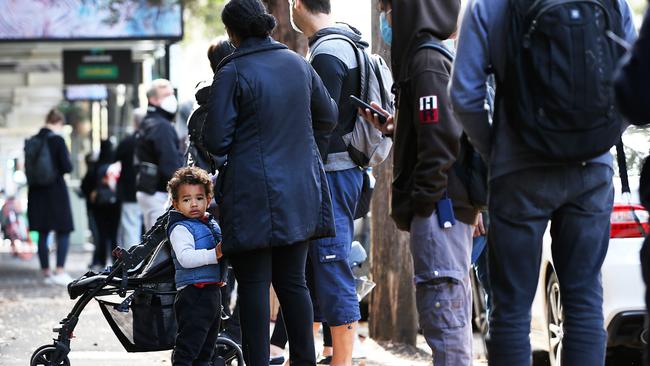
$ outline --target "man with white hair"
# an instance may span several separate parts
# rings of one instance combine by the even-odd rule
[[[145,230],[149,230],[153,225],[158,217],[163,214],[167,203],[166,184],[177,169],[182,166],[182,155],[179,138],[173,125],[174,118],[178,108],[178,103],[171,84],[167,79],[155,79],[147,91],[148,105],[147,112],[141,124],[136,133],[135,162],[136,168],[136,199],[142,211]]]

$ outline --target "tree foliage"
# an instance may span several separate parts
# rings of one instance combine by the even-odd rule
[[[183,6],[185,11],[184,17],[186,32],[190,37],[194,34],[210,39],[217,35],[225,32],[221,19],[221,13],[227,0],[180,0]],[[189,31],[188,27],[197,27],[196,32]]]

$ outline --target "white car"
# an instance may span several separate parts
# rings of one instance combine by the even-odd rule
[[[620,177],[615,177],[614,184],[616,191],[614,209],[612,215],[609,248],[601,271],[603,288],[603,313],[608,337],[607,341],[608,355],[615,357],[631,356],[639,358],[641,346],[648,340],[647,330],[644,329],[645,303],[645,286],[642,279],[639,253],[644,239],[643,233],[649,233],[648,212],[639,204],[638,191],[639,178],[638,173],[639,162],[635,162],[634,158],[647,154],[647,148],[644,153],[636,154],[629,146],[640,147],[633,144],[635,131],[631,130],[624,139],[630,168],[630,183],[632,194],[629,198],[621,195]],[[548,360],[551,366],[561,365],[559,357],[562,347],[563,327],[562,302],[557,278],[555,274],[550,249],[551,239],[548,229],[545,234],[538,286],[532,309],[532,316],[530,337],[536,366],[546,363],[545,357],[539,357],[540,352],[548,352]],[[647,147],[647,135],[645,138],[643,146]]]

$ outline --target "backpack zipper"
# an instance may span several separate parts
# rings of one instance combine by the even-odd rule
[[[565,5],[573,3],[590,3],[601,7],[605,15],[607,26],[609,27],[611,22],[609,13],[607,9],[601,1],[595,0],[554,0],[546,3],[539,11],[535,17],[532,21],[530,26],[527,32],[524,36],[524,46],[526,47],[530,44],[530,40],[532,33],[536,30],[538,23],[539,18],[547,12],[556,6]],[[537,0],[529,9],[526,16],[528,16],[545,0]]]

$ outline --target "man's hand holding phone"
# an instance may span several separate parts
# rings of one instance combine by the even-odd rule
[[[359,107],[359,113],[366,121],[370,123],[376,128],[386,135],[393,135],[395,126],[393,115],[392,115],[375,102],[371,102],[370,107],[371,105],[372,109]],[[378,113],[377,112],[381,113],[387,121],[383,124]]]

